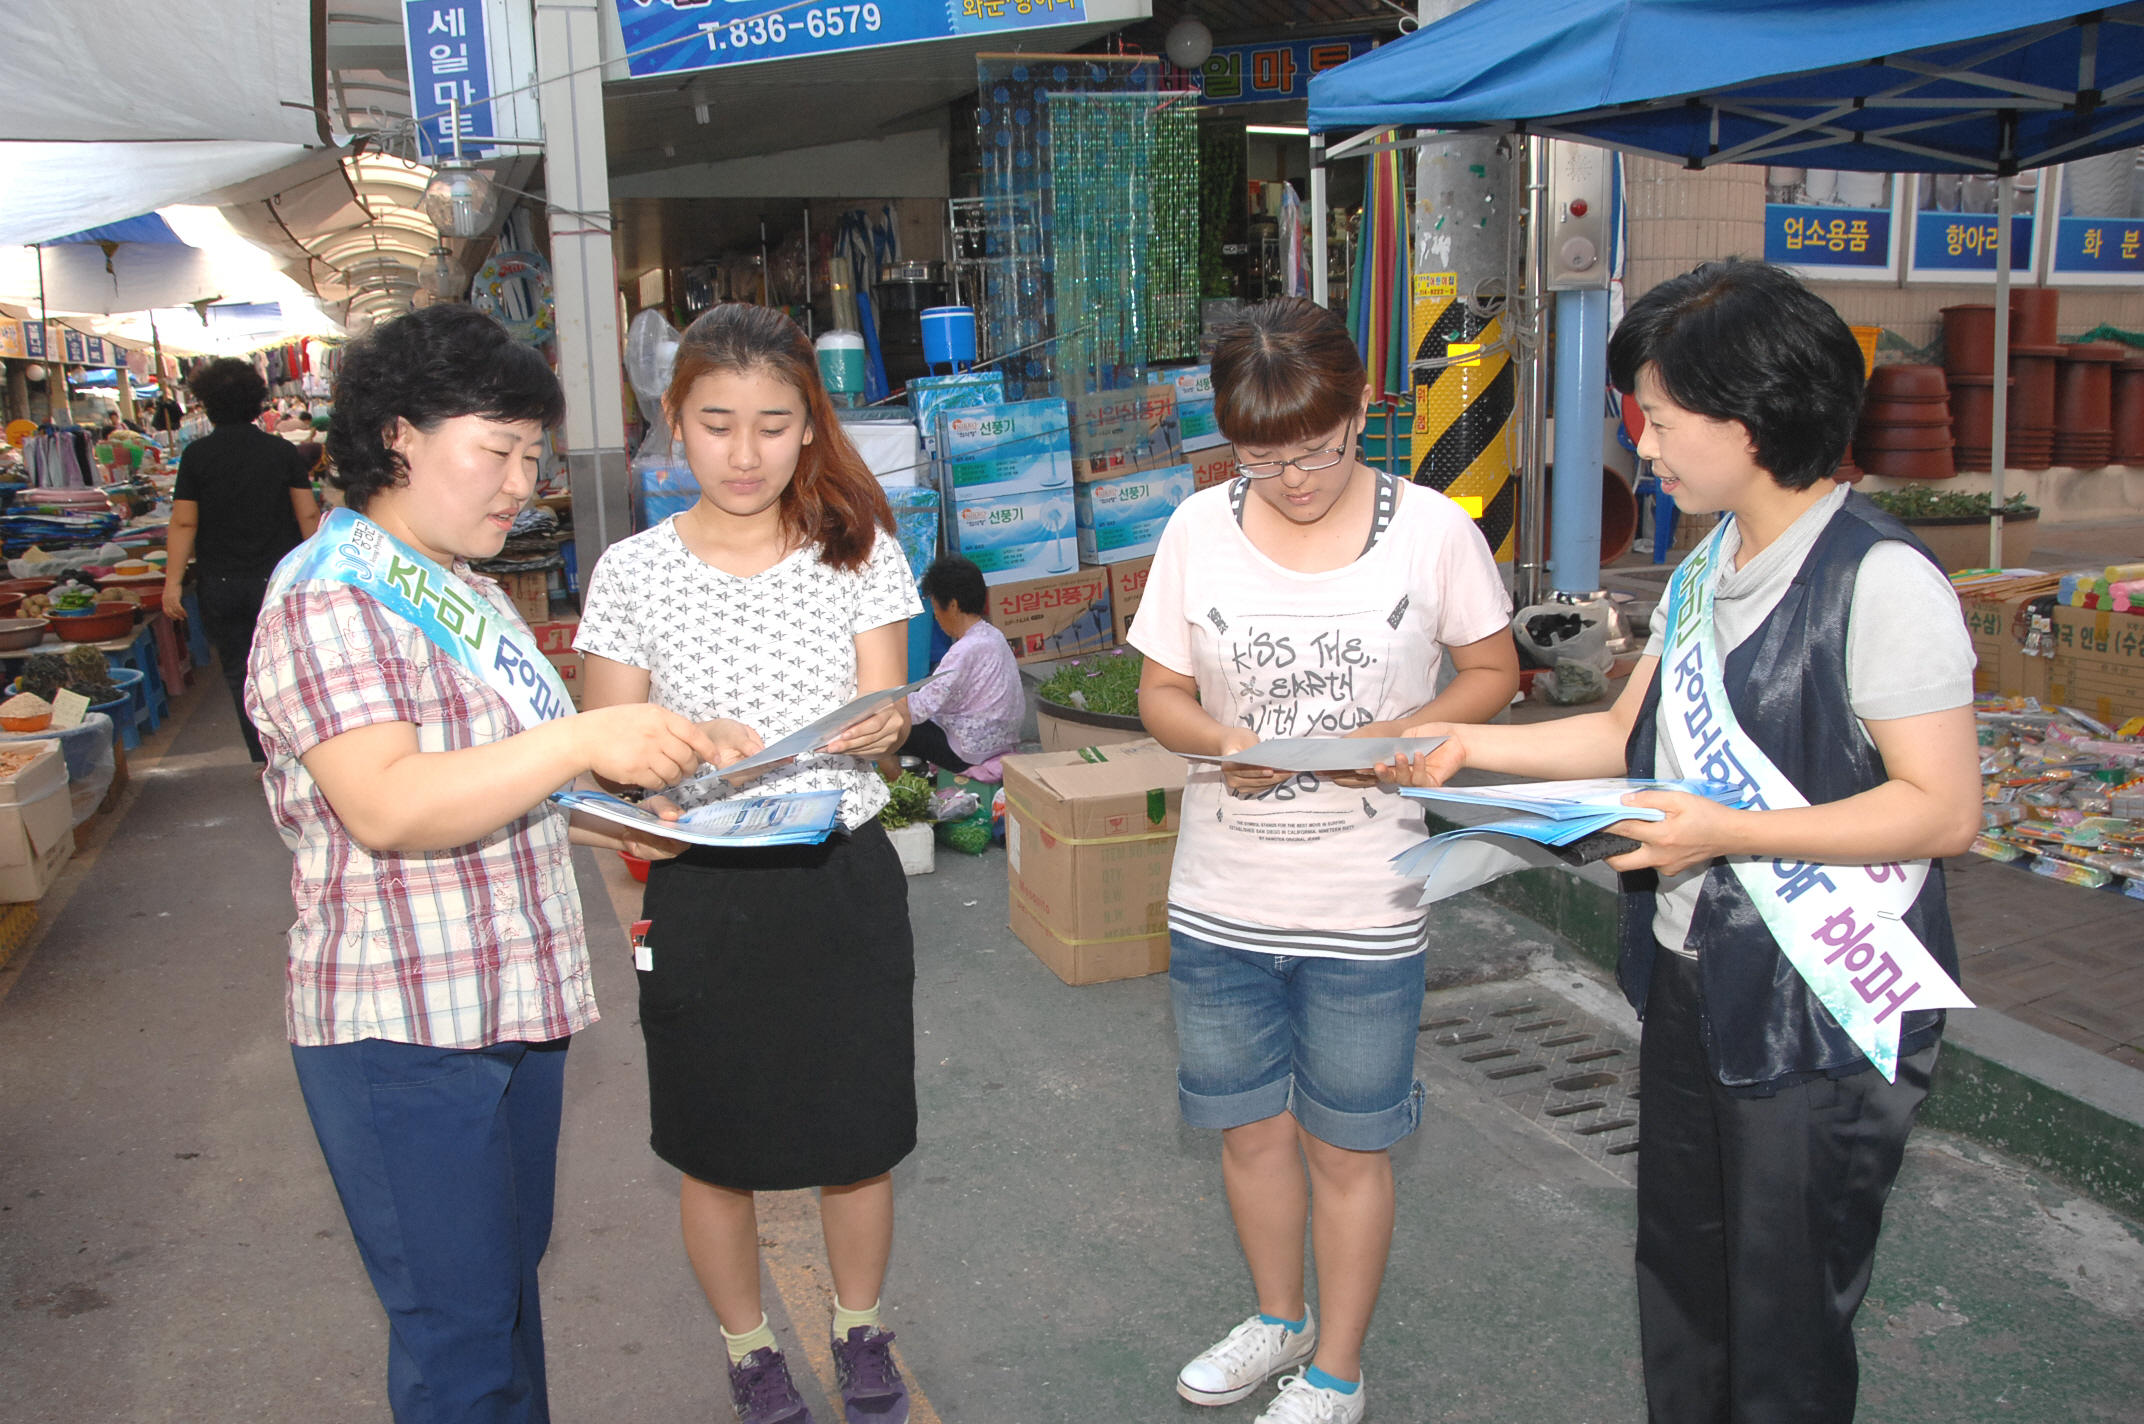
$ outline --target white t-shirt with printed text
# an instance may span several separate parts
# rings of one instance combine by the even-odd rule
[[[1345,567],[1315,574],[1288,570],[1259,551],[1237,523],[1227,483],[1192,495],[1165,528],[1129,642],[1147,657],[1196,680],[1203,709],[1224,725],[1249,728],[1263,738],[1342,736],[1366,724],[1410,714],[1433,699],[1444,648],[1477,642],[1507,627],[1510,606],[1491,553],[1472,521],[1451,500],[1424,487],[1403,484],[1389,525],[1367,553]],[[1233,797],[1217,766],[1193,763],[1189,769],[1170,891],[1171,909],[1191,911],[1192,927],[1222,920],[1294,932],[1270,937],[1276,953],[1374,958],[1420,949],[1420,937],[1349,933],[1420,924],[1419,885],[1400,876],[1389,862],[1427,834],[1420,806],[1385,788],[1349,789],[1306,773],[1252,799]]]

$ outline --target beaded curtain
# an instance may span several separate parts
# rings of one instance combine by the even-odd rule
[[[981,359],[1035,347],[1003,364],[1008,400],[1062,396],[1141,383],[1151,361],[1191,358],[1197,339],[1197,127],[1193,101],[1158,91],[1159,64],[1148,56],[983,56],[978,60],[978,125],[987,218],[979,331]]]

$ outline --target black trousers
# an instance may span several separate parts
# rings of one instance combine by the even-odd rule
[[[1656,1424],[1839,1424],[1854,1417],[1859,1379],[1852,1323],[1868,1286],[1882,1214],[1936,1058],[1935,1046],[1900,1062],[1895,1084],[1871,1069],[1851,1077],[1808,1081],[1763,1098],[1736,1097],[1716,1082],[1702,1047],[1697,962],[1664,949],[1657,954],[1643,1030],[1636,1275],[1649,1420]]]
[[[269,579],[201,574],[198,581],[198,599],[204,629],[217,654],[224,680],[230,690],[250,757],[258,765],[266,760],[256,729],[246,713],[244,696],[247,668],[254,633]]]
[[[947,734],[935,721],[925,720],[913,724],[907,737],[895,754],[903,756],[916,756],[942,769],[958,773],[968,770],[971,764],[957,755],[950,746]]]

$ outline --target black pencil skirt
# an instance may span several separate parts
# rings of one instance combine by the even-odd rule
[[[650,1090],[651,1146],[662,1159],[700,1181],[740,1190],[771,1191],[851,1184],[886,1173],[913,1150],[916,1140],[913,1025],[914,957],[904,874],[890,840],[875,820],[819,845],[720,851],[702,847],[651,868],[644,905],[653,968],[637,975]]]

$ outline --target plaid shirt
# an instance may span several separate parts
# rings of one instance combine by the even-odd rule
[[[295,854],[292,887],[297,917],[288,938],[286,1029],[293,1045],[322,1046],[371,1038],[466,1049],[504,1041],[549,1041],[585,1028],[597,1019],[577,886],[569,860],[568,815],[547,804],[477,842],[441,852],[374,854],[355,842],[299,759],[317,745],[350,730],[386,722],[415,723],[421,752],[442,752],[495,742],[514,734],[516,725],[503,699],[461,670],[419,631],[349,585],[317,580],[295,586],[262,610],[249,663],[246,703],[268,755],[267,792],[283,841]],[[516,627],[521,622],[495,584],[457,564],[455,571]]]

